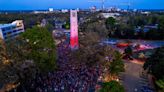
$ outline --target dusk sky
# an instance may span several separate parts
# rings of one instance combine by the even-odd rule
[[[94,0],[0,0],[0,10],[33,10],[46,9],[50,8],[59,9],[70,9],[81,8],[86,9],[92,6],[96,6],[96,7],[100,8],[101,4],[100,2],[88,2],[90,1],[94,1]],[[130,0],[131,3],[130,9],[164,9],[164,0]],[[117,7],[126,9],[127,7],[127,6],[123,5],[129,1],[129,0],[106,0],[105,5],[105,7],[108,7],[117,6]],[[100,0],[96,0],[95,1],[99,1]]]

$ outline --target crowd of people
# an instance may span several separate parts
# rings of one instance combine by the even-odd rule
[[[68,46],[64,45],[65,44],[60,44],[58,47],[58,60],[57,62],[58,66],[58,70],[53,72],[49,72],[46,76],[44,75],[38,75],[35,80],[29,81],[28,87],[30,88],[25,88],[26,90],[26,92],[95,92],[95,85],[96,87],[98,77],[101,73],[101,72],[98,67],[99,66],[88,67],[87,65],[83,64],[78,64],[70,62],[69,63],[70,59],[68,56],[69,51]]]
[[[46,76],[42,77],[41,76],[37,78],[35,83],[36,89],[37,92],[93,92],[95,86],[97,82],[97,79],[99,75],[99,70],[98,72],[96,68],[86,68],[86,66],[82,65],[80,66],[68,65],[67,68],[63,68],[63,69],[56,72],[50,73]]]

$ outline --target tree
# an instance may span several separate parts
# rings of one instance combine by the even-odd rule
[[[55,45],[53,39],[51,35],[46,28],[36,27],[32,27],[34,28],[28,29],[18,37],[14,39],[7,42],[6,46],[7,50],[8,60],[10,61],[9,65],[15,72],[16,76],[18,76],[18,81],[22,81],[26,80],[27,82],[27,79],[35,77],[35,75],[38,69],[40,70],[40,74],[41,73],[52,71],[56,68],[56,52]]]
[[[160,30],[164,30],[164,16],[162,16],[161,18],[160,16],[159,26],[158,26]]]
[[[48,23],[45,27],[46,27],[46,29],[50,32],[52,32],[54,27],[53,26],[53,25]]]
[[[95,62],[99,61],[97,60],[99,59],[94,56],[98,53],[95,53],[99,50],[98,49],[94,49],[98,47],[96,46],[98,43],[100,39],[100,38],[97,33],[93,32],[85,32],[87,33],[82,33],[84,34],[80,35],[79,40],[80,48],[75,52],[72,54],[76,54],[71,56],[76,56],[75,58],[81,63],[85,63],[90,66],[95,65],[93,64],[97,64]]]
[[[109,81],[111,82],[106,82],[102,84],[102,89],[101,87],[100,92],[125,92],[125,90],[123,86],[121,85],[119,85],[121,84],[116,81]]]
[[[129,59],[131,59],[131,58],[133,51],[131,47],[132,46],[128,46],[124,51],[125,57]]]
[[[142,30],[144,29],[140,29],[138,33],[137,34],[137,38],[141,39],[142,37],[142,39],[145,38],[145,32]]]
[[[27,42],[27,46],[30,46],[25,50],[27,50],[26,55],[25,55],[27,59],[33,60],[34,62],[39,68],[42,72],[45,72],[54,70],[56,67],[55,60],[56,62],[56,53],[55,42],[54,42],[52,37],[51,35],[46,28],[38,27],[34,27],[31,29],[27,29],[27,31],[22,34],[21,37],[23,40]]]
[[[158,92],[163,92],[164,90],[164,79],[160,79],[155,82],[160,91]]]
[[[106,25],[107,29],[111,29],[109,28],[113,29],[115,25],[116,21],[113,17],[109,17],[106,21]]]
[[[152,15],[154,16],[150,16],[150,18],[148,20],[148,24],[157,24],[158,22],[158,16]]]
[[[6,53],[4,43],[2,39],[0,37],[0,62],[3,63],[3,59],[4,61],[6,54],[5,56]]]
[[[66,29],[70,29],[70,24],[71,23],[67,22],[62,26]]]
[[[112,36],[114,34],[116,21],[113,17],[110,17],[106,20],[105,25],[106,23],[106,28],[111,31],[109,31],[109,36]]]
[[[122,60],[122,55],[117,51],[115,51],[114,56],[114,58],[112,62],[110,63],[109,68],[109,73],[110,75],[115,77],[116,76],[121,72],[124,72],[124,62]]]
[[[13,40],[6,43],[6,44],[8,59],[11,62],[8,64],[11,68],[12,70],[13,68],[13,72],[16,72],[12,74],[16,74],[17,78],[18,77],[17,81],[22,81],[20,82],[28,81],[25,79],[31,79],[35,77],[36,69],[37,69],[33,61],[33,60],[28,58],[27,55],[30,54],[30,49],[31,49],[29,44],[21,37],[18,37],[14,39]]]
[[[6,41],[6,45],[0,44],[0,49],[4,51],[3,54],[0,54],[0,58],[4,58],[0,60],[0,83],[2,84],[15,83],[19,83],[22,85],[26,85],[29,81],[30,80],[35,78],[38,71],[39,69],[39,73],[43,74],[44,73],[48,73],[46,72],[53,71],[56,67],[56,52],[55,45],[53,39],[51,35],[46,28],[36,27],[31,28],[33,29],[29,29],[16,38],[7,42]],[[4,63],[4,61],[7,61],[7,63]]]
[[[25,62],[24,55],[23,53],[20,54],[21,51],[23,51],[23,49],[19,49],[22,47],[17,47],[16,49],[14,44],[9,46],[9,48],[7,43],[7,41],[5,45],[1,39],[0,44],[0,50],[1,48],[0,55],[0,84],[4,85],[3,86],[4,90],[9,90],[13,88],[13,86],[15,86],[20,83],[20,84],[24,84],[24,80],[29,81],[25,79],[28,79],[30,79],[34,77],[35,72],[34,68],[32,64],[26,61]],[[30,69],[30,73],[29,71]]]
[[[4,41],[0,38],[0,83],[3,84],[8,83],[6,82],[11,82],[12,80],[15,81],[15,76],[13,76],[11,77],[13,69],[12,71],[12,68],[10,68],[10,64],[8,58],[5,45]],[[8,71],[9,70],[11,71]]]
[[[81,47],[86,46],[91,46],[95,45],[99,43],[101,38],[100,37],[97,32],[85,32],[83,33],[81,34],[83,35],[79,35],[79,40]],[[87,39],[87,40],[86,41],[86,39]]]
[[[160,79],[164,78],[164,70],[163,72],[164,68],[164,47],[161,47],[157,49],[154,54],[151,55],[146,61],[143,67],[145,70],[148,70],[148,74],[149,73],[155,76],[156,79],[157,77],[157,80]]]
[[[148,71],[148,73],[153,75],[156,79],[155,82],[158,88],[158,90],[161,90],[158,92],[163,92],[164,90],[164,70],[163,72],[164,68],[164,47],[162,47],[158,48],[155,52],[155,53],[152,54],[146,61],[143,67],[144,69]]]
[[[108,64],[111,59],[112,61],[113,55],[114,50],[109,46],[103,45],[103,46],[98,43],[100,43],[100,39],[99,35],[95,32],[86,32],[79,36],[79,40],[80,48],[75,52],[74,52],[72,56],[76,56],[73,58],[77,59],[75,60],[81,63],[85,63],[85,64],[90,66],[97,65],[97,64],[102,67],[107,67],[110,65],[107,66],[107,62]]]
[[[146,20],[144,20],[145,16],[135,16],[135,22],[137,26],[142,26],[146,24]]]
[[[152,39],[150,40],[155,39],[157,39],[155,40],[159,39],[160,35],[158,31],[159,30],[154,29],[150,29],[147,33],[146,31],[146,38],[148,39]]]
[[[107,37],[109,32],[106,28],[104,21],[105,20],[91,20],[89,21],[88,21],[84,23],[79,26],[80,30],[82,30],[84,32],[95,32],[102,38],[106,38]]]
[[[159,23],[159,27],[158,25],[159,29],[160,39],[164,39],[164,17],[163,15],[160,19]]]

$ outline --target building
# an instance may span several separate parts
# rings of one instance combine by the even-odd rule
[[[25,31],[24,29],[24,25],[22,20],[17,20],[13,22],[8,24],[0,24],[0,38],[4,39],[5,40],[11,39],[17,36],[21,33]]]
[[[151,14],[151,12],[145,11],[144,12],[140,12],[142,13],[140,14],[147,15]]]
[[[65,26],[66,22],[64,21],[56,20],[55,22],[54,20],[55,29],[62,29],[63,27],[64,24]]]
[[[119,13],[101,13],[101,15],[100,16],[104,18],[108,18],[110,17],[117,18],[115,17],[119,16],[121,15]]]
[[[55,10],[53,8],[49,8],[49,12],[53,12]]]
[[[90,6],[90,11],[92,12],[96,12],[97,10],[96,6],[92,6],[91,8]]]
[[[55,44],[58,45],[63,42],[68,43],[69,45],[70,41],[70,30],[64,29],[55,29],[54,31],[53,29],[52,35],[53,33],[53,37],[55,41]]]
[[[47,20],[46,19],[42,19],[40,26],[43,27],[45,27],[47,24]]]
[[[66,13],[70,11],[67,9],[62,9],[61,11],[62,13]]]
[[[146,33],[147,32],[151,30],[152,29],[153,29],[157,30],[158,28],[158,24],[151,24],[153,25],[148,25],[142,26],[144,27],[138,26],[139,27],[135,28],[135,32],[140,32],[141,30]]]

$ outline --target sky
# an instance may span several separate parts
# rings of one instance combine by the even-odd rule
[[[102,0],[0,0],[0,10],[44,10],[49,8],[60,9],[74,9],[79,8],[86,9],[92,6],[97,6],[95,7],[100,8],[102,3],[98,2]],[[111,7],[113,6],[125,9],[127,9],[128,6],[125,4],[130,1],[131,5],[130,4],[130,9],[164,9],[164,0],[105,0],[105,7]],[[95,1],[96,2],[91,2],[91,1]]]

